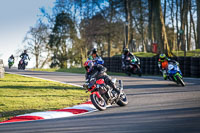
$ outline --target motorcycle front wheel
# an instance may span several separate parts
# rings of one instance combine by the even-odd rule
[[[107,110],[106,109],[106,103],[104,99],[102,98],[98,98],[96,94],[91,94],[90,97],[91,101],[96,108],[101,111]]]
[[[177,74],[176,78],[178,83],[179,83],[183,86],[185,86],[185,84],[183,80],[182,81],[182,77],[181,79]]]
[[[141,77],[142,76],[142,72],[140,68],[138,68],[137,71],[138,76]]]
[[[120,97],[118,101],[117,102],[118,105],[120,106],[124,106],[128,104],[128,100],[126,94],[123,92]]]

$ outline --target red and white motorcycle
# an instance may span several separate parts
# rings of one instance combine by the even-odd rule
[[[120,106],[124,106],[128,104],[128,100],[126,95],[123,90],[123,85],[122,80],[119,80],[119,88],[121,93],[119,94],[110,87],[107,85],[105,83],[103,79],[96,80],[95,78],[90,78],[92,79],[87,80],[85,84],[83,86],[86,90],[91,92],[91,93],[90,97],[91,101],[95,107],[101,111],[105,110],[107,107],[107,105],[111,105],[116,103],[117,104]],[[116,79],[113,79],[112,81],[115,85],[116,83]]]

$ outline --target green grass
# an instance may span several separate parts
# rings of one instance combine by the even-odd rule
[[[134,55],[138,57],[152,57],[156,55],[155,53],[147,52],[149,53],[139,52],[134,52]]]
[[[200,57],[200,49],[195,49],[197,50],[188,51],[186,52],[186,56],[195,57]],[[184,51],[180,51],[176,52],[178,51],[173,51],[173,55],[174,54],[177,56],[184,56]]]
[[[10,74],[5,74],[5,77],[2,79],[0,79],[0,121],[2,121],[14,116],[18,115],[32,112],[50,110],[59,109],[67,107],[70,107],[77,104],[82,103],[88,100],[88,95],[83,89],[69,85],[64,84],[35,78],[26,77]]]

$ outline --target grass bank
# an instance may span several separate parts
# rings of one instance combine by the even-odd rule
[[[64,84],[40,79],[21,76],[17,75],[9,74],[5,74],[5,78],[1,79],[0,80],[0,121],[2,121],[14,116],[22,114],[27,113],[42,111],[60,109],[66,107],[68,107],[82,103],[88,100],[88,95],[83,89],[69,85]]]

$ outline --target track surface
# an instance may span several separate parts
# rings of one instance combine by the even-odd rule
[[[93,133],[97,132],[108,133],[141,133],[145,132],[160,133],[174,133],[172,132],[181,133],[200,133],[200,79],[186,78],[184,80],[186,83],[186,87],[182,87],[178,86],[173,82],[169,81],[165,81],[160,77],[147,76],[141,77],[111,76],[124,81],[124,88],[129,100],[129,104],[124,107],[113,106],[109,108],[105,111],[99,111],[84,115],[67,118],[56,119],[50,120],[45,120],[26,122],[13,123],[5,124],[0,125],[0,133],[17,133],[44,132],[48,132],[67,133],[65,132],[74,133]],[[84,83],[84,74],[77,74],[57,72],[41,72],[23,71],[19,71],[15,69],[5,71],[21,74],[54,80],[81,85]]]

